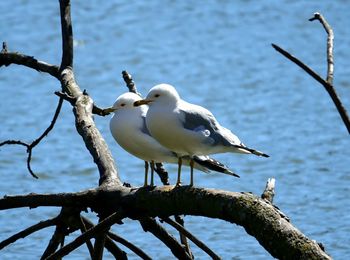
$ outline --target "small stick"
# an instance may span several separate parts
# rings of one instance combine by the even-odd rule
[[[275,194],[275,179],[273,178],[269,178],[267,181],[265,189],[261,196],[261,198],[266,200],[272,203],[273,203],[273,199]]]

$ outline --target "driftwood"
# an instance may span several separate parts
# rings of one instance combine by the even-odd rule
[[[33,208],[47,206],[63,207],[60,214],[55,218],[38,223],[16,234],[0,243],[0,249],[40,229],[50,226],[55,225],[56,229],[41,259],[55,259],[65,256],[83,244],[87,246],[92,259],[102,259],[104,247],[111,252],[116,259],[127,259],[126,253],[121,250],[116,243],[124,245],[144,259],[150,259],[146,252],[119,236],[109,231],[110,227],[115,224],[120,224],[124,218],[128,218],[139,221],[144,231],[150,232],[169,248],[175,257],[183,259],[193,259],[190,249],[185,247],[166,231],[157,218],[176,227],[183,236],[193,240],[205,252],[214,258],[219,259],[217,255],[182,226],[170,220],[169,216],[189,215],[215,218],[242,226],[248,234],[254,236],[261,245],[274,257],[284,259],[330,259],[320,244],[308,238],[290,223],[288,217],[272,204],[274,185],[269,184],[261,198],[253,194],[241,192],[230,192],[185,186],[177,187],[166,185],[159,187],[146,187],[138,188],[122,184],[115,166],[115,162],[107,145],[94,123],[92,114],[105,115],[109,112],[97,106],[86,92],[81,90],[74,79],[73,64],[73,39],[69,0],[60,0],[60,6],[63,54],[60,66],[48,64],[32,57],[15,52],[9,52],[5,43],[0,54],[0,66],[14,64],[22,65],[51,75],[60,81],[62,90],[55,93],[60,97],[55,115],[59,113],[62,100],[66,100],[72,105],[77,132],[81,135],[88,150],[93,158],[99,173],[99,184],[97,188],[73,193],[13,195],[3,197],[0,201],[0,210],[6,210],[14,208]],[[88,208],[97,213],[100,220],[98,224],[94,225],[80,214]],[[70,243],[63,245],[65,236],[79,229],[83,233]],[[129,74],[124,71],[123,76],[131,92],[137,92],[136,87]],[[163,177],[165,183],[167,183],[167,175],[161,165],[157,165],[156,169]],[[55,119],[46,131],[42,136],[48,133],[54,125]],[[31,144],[17,143],[27,147],[29,153]],[[30,158],[30,153],[28,159],[28,168],[31,173]],[[95,238],[95,245],[90,242],[90,238]],[[11,144],[10,140],[0,144]],[[39,136],[37,144],[43,138]],[[181,219],[176,220],[181,223]]]

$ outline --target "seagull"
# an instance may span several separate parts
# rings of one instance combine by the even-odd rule
[[[148,186],[147,185],[149,163],[151,167],[151,186],[154,186],[153,174],[154,172],[154,164],[163,162],[170,163],[178,163],[178,158],[176,154],[163,146],[152,137],[146,126],[146,115],[148,108],[147,106],[143,106],[135,107],[133,103],[142,99],[139,95],[131,92],[127,92],[119,96],[112,107],[107,109],[110,112],[114,112],[114,114],[110,121],[110,130],[112,135],[118,144],[125,150],[131,154],[145,161],[145,175],[144,186]],[[240,177],[231,171],[223,164],[207,156],[196,156],[193,161],[190,157],[186,156],[181,159],[185,165],[190,165],[192,162],[192,166],[202,171],[207,172],[213,170],[237,177]]]
[[[220,125],[211,112],[203,107],[183,101],[174,87],[168,84],[160,84],[151,88],[146,98],[135,102],[133,106],[139,106],[147,104],[149,107],[146,118],[146,125],[149,130],[151,135],[162,145],[177,154],[178,158],[178,174],[177,185],[180,185],[182,158],[184,155],[189,157],[229,152],[236,153],[252,154],[264,157],[270,157],[266,154],[248,147],[241,142],[239,138],[228,129]],[[193,185],[193,161],[190,159],[191,173],[191,181],[190,185]]]

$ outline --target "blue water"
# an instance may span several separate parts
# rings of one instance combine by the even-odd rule
[[[215,156],[242,176],[239,180],[218,174],[207,175],[196,172],[195,181],[196,186],[236,191],[249,191],[260,195],[269,176],[277,180],[275,203],[290,217],[293,224],[309,237],[324,244],[328,253],[336,259],[343,259],[350,255],[350,202],[348,197],[350,182],[350,138],[332,102],[322,87],[302,71],[275,51],[270,44],[275,43],[291,52],[324,76],[326,72],[325,55],[326,34],[319,22],[307,22],[315,11],[320,11],[332,26],[335,34],[335,73],[334,84],[345,106],[350,111],[349,49],[350,43],[350,21],[348,1],[122,1],[75,1],[72,5],[72,15],[75,40],[74,62],[77,82],[82,89],[86,89],[100,107],[110,106],[119,95],[126,91],[120,71],[127,70],[132,74],[140,92],[145,94],[152,85],[164,82],[174,85],[185,100],[205,106],[211,110],[221,123],[235,133],[248,145],[272,155],[269,159],[243,155],[223,154]],[[98,172],[74,126],[74,118],[69,104],[65,104],[53,132],[34,150],[32,165],[40,180],[33,179],[26,170],[26,155],[24,147],[9,146],[0,148],[0,195],[36,192],[44,193],[74,191],[95,187],[98,182]],[[60,89],[60,83],[51,77],[23,67],[13,65],[0,70],[0,141],[11,139],[32,141],[49,125],[58,99],[52,92]],[[61,48],[58,1],[2,0],[0,4],[0,41],[7,41],[9,50],[24,53],[53,64],[60,64]],[[270,259],[270,255],[240,227],[217,220],[203,218],[185,217],[187,228],[225,259]],[[122,180],[137,185],[143,185],[143,162],[130,156],[115,144],[109,132],[109,118],[96,117],[96,123],[113,152]],[[0,241],[37,222],[55,216],[59,210],[53,208],[11,210],[0,214]],[[168,259],[172,253],[148,233],[144,233],[139,224],[126,220],[124,225],[112,227],[114,231],[142,248],[155,259]],[[0,251],[0,259],[38,259],[46,246],[53,229],[45,229]],[[66,259],[88,259],[87,248],[83,246]],[[199,259],[208,259],[205,254],[192,245],[195,256]],[[168,170],[174,183],[176,167],[169,165]],[[184,183],[189,181],[189,174],[184,173]],[[112,257],[106,252],[107,260]],[[130,253],[130,259],[137,258]]]

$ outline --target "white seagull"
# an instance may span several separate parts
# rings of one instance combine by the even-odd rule
[[[140,106],[148,103],[149,108],[146,118],[146,124],[152,136],[162,145],[177,154],[178,158],[178,174],[177,185],[180,185],[182,156],[191,156],[189,157],[204,155],[229,152],[238,153],[254,154],[258,156],[269,157],[268,155],[259,151],[249,148],[242,143],[237,136],[233,134],[230,130],[221,126],[210,111],[200,106],[189,103],[181,99],[178,93],[174,87],[168,84],[159,84],[150,89],[146,99],[134,102],[134,106]],[[191,181],[190,185],[193,185],[193,169],[191,166]],[[193,164],[191,159],[190,165]]]
[[[148,172],[148,161],[151,165],[151,186],[154,185],[153,177],[154,163],[159,163],[163,162],[170,163],[178,163],[178,158],[176,154],[163,146],[151,136],[146,126],[145,119],[148,108],[147,106],[134,107],[133,103],[142,99],[139,95],[131,92],[127,92],[119,96],[112,107],[108,109],[110,112],[114,112],[114,114],[110,121],[110,130],[113,137],[121,147],[131,154],[145,161],[145,175],[144,186],[147,186]],[[217,161],[206,156],[198,156],[194,158],[195,164],[189,156],[182,158],[184,164],[188,165],[192,164],[195,168],[205,172],[210,172],[209,169],[237,177],[240,177],[228,169],[224,165]]]

